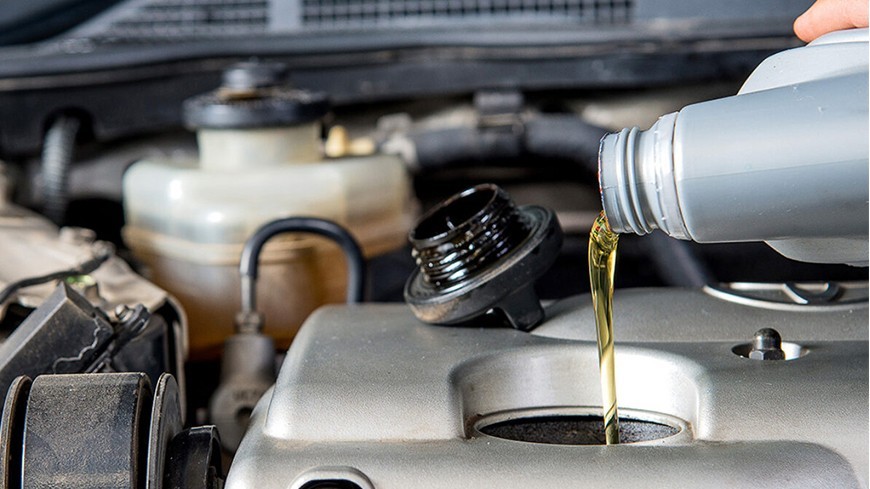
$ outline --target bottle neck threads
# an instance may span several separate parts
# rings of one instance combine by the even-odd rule
[[[602,139],[599,155],[599,182],[603,207],[613,231],[620,233],[648,234],[658,228],[670,236],[680,239],[691,239],[683,218],[677,191],[678,169],[674,142],[678,113],[671,113],[661,117],[648,131],[642,131],[637,128],[625,129],[618,133],[609,134]]]

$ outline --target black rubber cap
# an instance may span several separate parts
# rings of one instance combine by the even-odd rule
[[[291,126],[315,121],[323,117],[329,111],[329,102],[324,94],[286,88],[271,88],[258,90],[255,96],[235,98],[222,95],[220,90],[191,98],[184,102],[183,115],[185,125],[191,129],[207,128],[212,129],[234,129]]]
[[[219,129],[231,129],[290,126],[315,121],[324,116],[329,110],[328,98],[323,94],[291,89],[285,85],[287,69],[283,63],[251,60],[234,64],[224,71],[222,85],[218,90],[186,100],[183,107],[183,117],[186,126],[192,129],[206,128]]]

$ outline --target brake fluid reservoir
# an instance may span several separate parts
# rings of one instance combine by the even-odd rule
[[[690,105],[678,112],[662,116],[649,130],[627,129],[603,138],[599,158],[599,175],[604,209],[614,231],[646,234],[657,228],[676,238],[707,242],[764,241],[787,257],[806,262],[868,264],[868,34],[866,28],[828,34],[805,46],[770,56],[752,74],[736,96]]]
[[[279,67],[245,62],[225,72],[223,86],[216,91],[185,102],[186,125],[197,129],[200,161],[146,160],[134,163],[124,175],[125,240],[137,258],[147,266],[153,280],[177,296],[189,317],[191,353],[202,358],[218,353],[225,337],[233,333],[233,318],[239,307],[239,261],[243,244],[253,231],[269,220],[291,216],[313,216],[333,220],[350,229],[369,257],[403,246],[414,214],[409,179],[399,158],[383,155],[326,160],[322,157],[319,119],[329,110],[325,97],[277,86]],[[279,346],[286,348],[304,318],[320,304],[344,301],[346,281],[345,265],[338,247],[319,238],[292,237],[270,241],[262,253],[258,300],[265,317],[265,332],[275,338]]]

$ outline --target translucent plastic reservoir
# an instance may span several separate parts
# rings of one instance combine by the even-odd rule
[[[244,241],[261,225],[273,219],[294,216],[312,216],[330,219],[347,226],[370,257],[402,246],[416,208],[411,200],[409,179],[400,160],[390,156],[377,156],[319,160],[318,129],[314,124],[293,128],[247,130],[201,131],[199,135],[202,161],[147,160],[134,163],[124,176],[125,240],[155,282],[179,297],[189,317],[192,355],[206,358],[219,352],[224,338],[233,332],[233,318],[239,307],[239,260]],[[265,318],[265,332],[276,338],[279,347],[286,347],[307,315],[321,304],[345,300],[346,267],[339,248],[323,239],[300,235],[277,237],[263,249],[257,299]]]

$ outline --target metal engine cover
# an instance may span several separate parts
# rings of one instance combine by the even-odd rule
[[[289,488],[320,487],[399,488],[641,487],[650,488],[867,487],[868,463],[868,312],[866,299],[852,304],[796,306],[756,300],[734,302],[697,289],[618,290],[614,301],[617,383],[620,416],[669,425],[678,433],[656,440],[612,446],[547,444],[508,440],[483,434],[478,428],[489,423],[526,417],[600,413],[600,393],[593,313],[588,295],[549,305],[546,323],[531,333],[493,327],[445,327],[422,324],[402,304],[323,308],[309,318],[288,353],[276,385],[260,401],[230,471],[226,487]],[[788,360],[766,361],[749,359],[735,353],[761,328],[776,328],[782,335]]]

